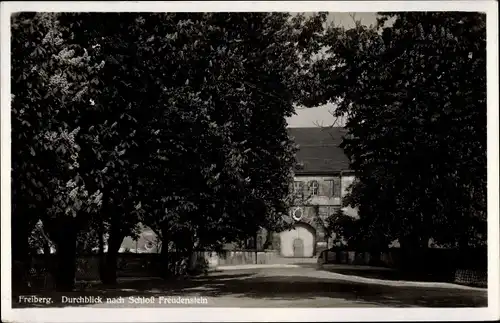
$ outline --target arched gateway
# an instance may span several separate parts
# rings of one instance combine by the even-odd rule
[[[287,230],[280,233],[280,250],[281,256],[286,257],[313,257],[315,249],[316,241],[316,230],[310,225],[306,223],[302,222],[297,222],[291,230]]]

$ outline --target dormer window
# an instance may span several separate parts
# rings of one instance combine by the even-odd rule
[[[309,183],[309,187],[311,196],[318,196],[319,194],[319,185],[318,181],[314,180]]]

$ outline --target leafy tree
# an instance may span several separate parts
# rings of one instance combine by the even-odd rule
[[[148,209],[144,221],[165,239],[174,239],[177,248],[209,247],[253,235],[260,225],[277,224],[286,205],[283,201],[289,179],[293,153],[291,149],[283,155],[275,154],[291,146],[285,131],[284,116],[292,112],[291,97],[284,85],[298,71],[297,46],[290,35],[300,27],[300,19],[289,25],[289,15],[248,14],[239,16],[223,14],[141,16],[137,21],[143,21],[142,30],[152,30],[143,37],[150,41],[137,51],[146,65],[154,47],[154,54],[166,59],[161,67],[154,64],[147,65],[147,75],[154,79],[148,82],[150,95],[158,95],[163,104],[152,109],[156,116],[144,127],[159,135],[157,139],[148,142],[149,148],[143,146],[145,152],[154,153],[148,160],[152,162],[150,183],[164,182],[148,186],[155,192],[148,192],[147,196],[157,196],[152,205],[144,206]],[[166,74],[173,75],[168,81],[164,80],[160,83],[154,80]],[[158,27],[169,37],[157,39]],[[283,183],[280,195],[276,190],[276,183]],[[278,48],[287,49],[286,54],[279,56]],[[180,246],[183,241],[189,241],[188,246]],[[270,99],[274,108],[266,107]],[[263,48],[253,48],[257,42]],[[164,141],[171,143],[166,150]],[[268,137],[261,136],[264,130]],[[281,89],[274,88],[281,83]],[[154,19],[166,20],[161,23]],[[292,65],[287,70],[285,64]]]
[[[79,111],[89,107],[89,95],[92,95],[86,76],[98,70],[100,66],[92,66],[87,52],[67,39],[62,37],[63,29],[59,23],[55,14],[41,13],[21,13],[12,16],[12,142],[13,150],[12,193],[13,197],[12,226],[14,239],[12,243],[14,259],[23,259],[23,255],[27,255],[25,247],[34,224],[41,219],[47,233],[56,245],[58,260],[57,286],[61,289],[71,289],[74,280],[76,237],[78,230],[100,206],[100,191],[88,191],[81,176],[80,167],[80,147],[77,142],[79,132],[78,119]]]
[[[360,220],[356,222],[359,228],[352,238],[375,238],[385,244],[398,238],[402,247],[414,250],[427,247],[430,237],[438,244],[465,247],[486,242],[486,61],[485,14],[476,13],[413,13],[381,13],[377,26],[369,27],[357,23],[353,29],[330,26],[321,44],[328,47],[327,56],[314,62],[307,77],[312,86],[301,93],[307,105],[332,102],[337,104],[336,115],[347,115],[347,133],[343,145],[357,178],[345,203],[359,208]]]
[[[92,99],[94,109],[90,110],[80,118],[80,124],[89,131],[82,139],[82,152],[86,157],[82,167],[87,180],[93,187],[103,192],[103,202],[99,214],[94,219],[94,228],[100,241],[101,266],[101,278],[105,283],[112,284],[116,283],[116,272],[117,254],[125,236],[137,236],[140,205],[138,196],[142,196],[141,185],[148,185],[144,170],[147,164],[141,145],[147,145],[148,141],[155,140],[153,133],[148,133],[149,129],[140,124],[152,115],[144,111],[155,97],[148,92],[148,84],[144,82],[145,72],[137,54],[144,33],[136,20],[136,15],[126,14],[83,14],[64,14],[59,17],[61,22],[72,34],[67,34],[92,54],[93,61],[102,67],[99,74],[94,76],[91,80],[95,95]],[[104,242],[107,242],[107,251],[104,255]],[[102,238],[106,234],[107,239]]]
[[[22,208],[24,200],[41,214],[26,216],[25,225],[19,208],[12,215],[28,230],[40,218],[57,247],[60,289],[71,289],[74,279],[75,255],[89,233],[97,235],[101,249],[102,280],[106,283],[116,283],[116,255],[125,235],[134,235],[139,220],[161,234],[163,244],[188,253],[194,248],[214,248],[225,242],[252,237],[261,226],[278,230],[284,225],[282,214],[287,210],[288,182],[291,178],[294,149],[287,135],[285,117],[292,114],[294,94],[290,91],[303,65],[302,61],[314,52],[316,33],[321,29],[325,14],[307,18],[280,13],[224,14],[205,13],[199,14],[24,14],[16,18],[13,47],[13,94],[13,139],[20,149],[13,158],[15,207]],[[33,192],[24,190],[30,176],[36,176]],[[104,262],[104,233],[107,237],[108,251]],[[44,156],[41,163],[25,156]],[[49,108],[40,118],[41,107]]]

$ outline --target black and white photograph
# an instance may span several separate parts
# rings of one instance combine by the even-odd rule
[[[447,2],[446,6],[439,1],[359,2],[247,2],[11,2],[2,2],[2,106],[1,110],[2,176],[2,321],[62,322],[115,321],[337,321],[493,319],[499,319],[498,82],[498,7],[494,1]]]

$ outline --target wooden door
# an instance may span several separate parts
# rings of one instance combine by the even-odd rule
[[[293,251],[294,257],[304,257],[304,243],[302,239],[298,238],[295,238],[293,242]]]

